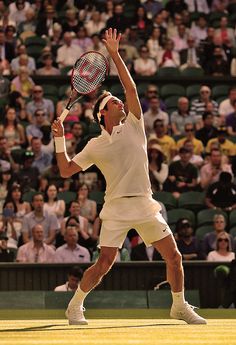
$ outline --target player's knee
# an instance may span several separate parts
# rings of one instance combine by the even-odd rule
[[[102,277],[104,275],[109,271],[113,264],[114,260],[115,259],[109,256],[102,256],[98,259],[97,264],[99,272],[99,273]]]
[[[175,249],[169,253],[166,259],[166,261],[169,265],[173,266],[177,266],[177,267],[181,265],[182,260],[182,256],[178,250],[177,248]]]

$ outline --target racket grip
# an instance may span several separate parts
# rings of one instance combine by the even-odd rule
[[[62,113],[59,118],[62,123],[63,123],[69,112],[69,110],[65,108],[63,112]]]

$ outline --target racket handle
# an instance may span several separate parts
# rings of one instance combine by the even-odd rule
[[[69,112],[69,110],[65,108],[63,112],[62,113],[59,118],[61,121],[63,123]]]

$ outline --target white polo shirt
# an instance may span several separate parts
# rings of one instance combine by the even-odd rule
[[[95,164],[101,171],[105,178],[107,186],[106,191],[105,201],[109,202],[114,199],[131,196],[151,196],[152,192],[149,177],[148,162],[146,146],[147,146],[144,128],[143,115],[139,121],[130,111],[124,123],[114,127],[111,135],[104,129],[99,137],[91,139],[83,150],[73,158],[73,161],[84,170],[88,169],[91,165]]]

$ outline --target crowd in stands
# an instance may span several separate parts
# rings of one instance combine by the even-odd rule
[[[158,83],[158,76],[165,76],[165,72],[184,78],[186,72],[215,77],[236,77],[236,0],[142,0],[122,1],[118,0],[62,1],[52,0],[12,1],[0,1],[0,215],[0,261],[74,263],[95,261],[99,253],[97,246],[101,223],[99,215],[103,202],[105,182],[99,170],[93,167],[68,179],[62,179],[58,170],[51,133],[51,122],[59,116],[67,103],[70,94],[69,77],[74,62],[86,51],[95,50],[107,55],[102,39],[106,28],[115,28],[122,33],[119,51],[132,75],[140,80],[137,84],[144,116],[144,122],[147,139],[150,181],[155,198],[161,201],[163,215],[175,233],[177,244],[185,260],[232,261],[236,249],[235,236],[235,224],[232,220],[236,209],[236,86],[220,85],[214,87],[203,83],[186,87],[168,82],[160,87]],[[81,151],[89,139],[100,134],[100,127],[93,121],[92,110],[97,94],[93,92],[74,105],[64,123],[67,151],[70,157]],[[132,228],[117,257],[117,261],[138,260],[160,260],[160,255],[151,247],[147,249]],[[181,197],[189,192],[204,198],[201,207],[193,212],[194,220],[180,214],[172,225],[171,212],[180,205]],[[197,212],[206,209],[213,211],[207,223],[208,230],[200,236]],[[117,72],[114,64],[110,61],[110,76],[115,79],[110,90],[120,98],[123,88],[118,85]],[[62,86],[53,84],[58,76],[66,80]],[[174,207],[162,200],[163,195],[171,197]]]

